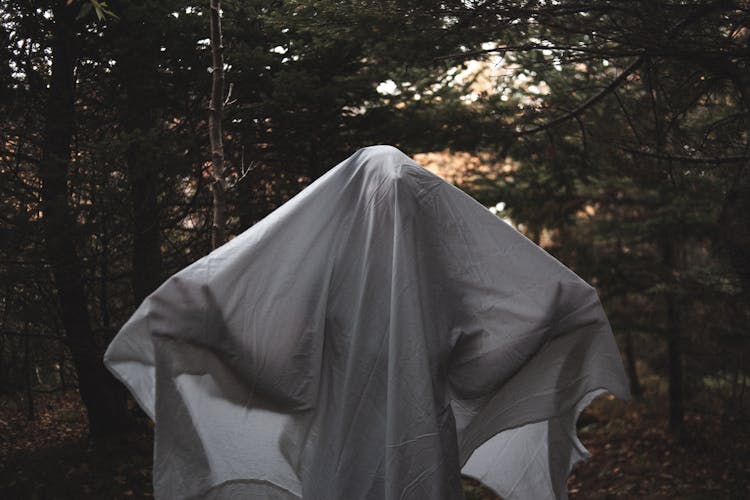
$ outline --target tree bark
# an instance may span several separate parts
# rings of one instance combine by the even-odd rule
[[[224,176],[224,155],[222,137],[222,123],[224,102],[224,77],[223,46],[221,30],[221,5],[220,0],[210,0],[210,34],[212,57],[212,79],[211,98],[209,108],[209,130],[211,149],[213,182],[212,186],[213,202],[212,248],[217,248],[226,242],[226,182]]]
[[[85,289],[74,239],[74,221],[68,203],[67,183],[74,123],[74,18],[73,6],[68,6],[63,2],[54,2],[53,6],[52,67],[39,173],[42,182],[41,200],[46,251],[52,270],[57,292],[67,344],[70,349],[77,374],[80,393],[87,410],[90,433],[95,436],[102,435],[121,430],[127,422],[125,390],[103,366],[102,353],[96,344],[90,322]]]

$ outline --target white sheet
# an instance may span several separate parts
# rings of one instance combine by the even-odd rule
[[[507,499],[567,498],[566,480],[574,463],[589,456],[575,434],[576,417],[595,395],[605,391],[627,400],[629,393],[619,353],[596,291],[574,273],[463,192],[424,169],[395,147],[376,146],[360,149],[256,225],[173,276],[142,303],[107,348],[104,360],[110,371],[127,385],[144,411],[155,421],[154,492],[158,499],[201,498],[431,500],[463,498],[460,473],[476,477]]]

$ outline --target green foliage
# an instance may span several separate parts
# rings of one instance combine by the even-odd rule
[[[120,18],[113,11],[108,8],[107,2],[96,0],[83,0],[79,13],[76,17],[76,20],[84,19],[93,11],[99,21],[103,21],[107,17],[118,19]],[[68,0],[68,5],[72,4],[74,0]]]

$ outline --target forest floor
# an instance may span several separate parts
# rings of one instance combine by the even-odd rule
[[[663,409],[650,400],[623,402],[604,395],[594,401],[579,422],[579,436],[592,458],[575,466],[568,483],[571,500],[622,498],[647,499],[677,498],[688,499],[750,499],[750,425],[713,415],[690,413],[686,415],[685,439],[677,440],[666,431],[666,416]],[[150,423],[142,416],[140,428],[104,442],[93,443],[86,436],[86,420],[84,410],[76,393],[72,391],[64,394],[35,394],[36,419],[27,421],[23,400],[0,399],[0,498],[11,500],[100,499],[127,499],[152,498],[151,478],[153,433]],[[465,483],[467,500],[492,500],[497,498],[468,479]]]

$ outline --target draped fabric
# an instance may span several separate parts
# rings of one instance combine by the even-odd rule
[[[463,498],[461,474],[475,477],[507,499],[567,498],[566,481],[573,464],[589,456],[576,434],[576,418],[597,394],[607,391],[624,400],[630,397],[617,346],[595,288],[466,194],[432,174],[393,146],[372,146],[357,151],[247,231],[175,274],[144,300],[110,344],[103,359],[108,369],[128,387],[140,406],[155,421],[153,490],[157,499],[167,499],[454,500]]]

